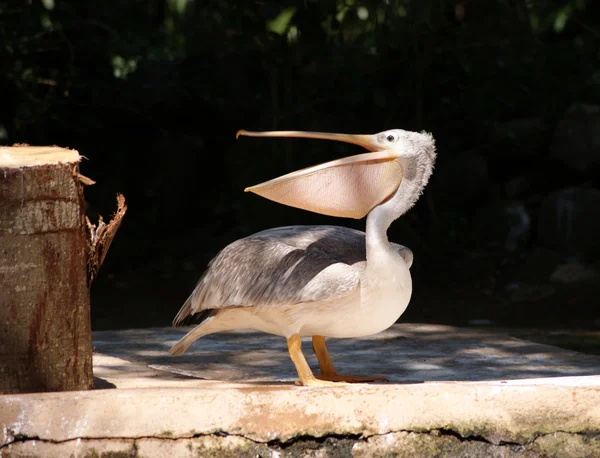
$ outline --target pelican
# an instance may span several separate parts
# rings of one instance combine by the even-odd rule
[[[289,354],[297,370],[300,384],[306,386],[328,386],[346,382],[363,382],[387,379],[379,376],[361,376],[338,374],[334,368],[325,343],[326,337],[349,338],[377,334],[394,324],[407,307],[412,293],[411,267],[413,255],[410,249],[388,241],[387,228],[414,205],[429,180],[435,161],[435,142],[431,134],[394,129],[371,135],[292,131],[252,132],[241,130],[235,136],[272,137],[298,137],[340,141],[359,145],[370,151],[300,170],[245,189],[278,203],[326,215],[359,219],[366,216],[366,232],[338,226],[292,226],[269,229],[235,241],[227,246],[211,261],[196,287],[175,317],[173,327],[188,325],[194,319],[200,323],[171,348],[171,355],[181,355],[197,339],[207,334],[238,329],[252,329],[286,338]],[[315,377],[304,356],[301,346],[303,336],[312,337],[312,345],[319,364],[320,375]]]

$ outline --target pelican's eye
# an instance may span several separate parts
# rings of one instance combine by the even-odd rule
[[[391,133],[389,134],[387,134],[386,139],[388,142],[393,143],[397,140],[397,136]]]

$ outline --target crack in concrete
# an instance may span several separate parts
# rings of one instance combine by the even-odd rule
[[[487,438],[486,436],[478,434],[467,434],[463,435],[456,431],[449,428],[440,428],[432,430],[427,434],[432,434],[441,437],[452,437],[456,438],[461,442],[479,442],[492,445],[505,445],[512,446],[510,445],[519,446],[526,445],[535,441],[538,435],[534,434],[532,438],[526,442],[508,441],[501,440],[497,442]],[[409,431],[401,431],[404,432],[411,432]]]
[[[456,431],[446,428],[441,428],[424,431],[420,430],[393,430],[385,432],[365,435],[353,433],[331,433],[320,436],[304,435],[296,436],[286,440],[276,439],[265,441],[241,434],[231,433],[224,431],[217,431],[209,433],[196,433],[189,435],[173,436],[165,433],[153,435],[129,437],[117,436],[78,437],[58,440],[36,436],[28,436],[20,433],[11,434],[12,440],[0,446],[1,450],[15,443],[31,441],[39,441],[44,443],[61,444],[74,441],[113,440],[131,441],[134,447],[137,441],[147,439],[173,441],[195,439],[205,437],[238,437],[259,445],[263,445],[281,450],[286,450],[298,444],[303,444],[307,442],[314,442],[316,447],[329,441],[344,441],[367,442],[370,438],[385,436],[391,434],[403,433],[437,437],[453,437],[462,442],[479,442],[499,447],[508,446],[526,447],[533,444],[541,438],[559,433],[591,439],[600,436],[600,431],[578,432],[557,430],[549,433],[534,433],[530,439],[522,442],[501,440],[496,442],[481,435],[463,435]]]
[[[324,444],[328,441],[335,440],[341,441],[348,440],[360,442],[364,442],[368,440],[368,436],[364,436],[361,434],[354,434],[350,433],[344,434],[337,434],[332,433],[321,436],[304,435],[296,436],[287,440],[283,441],[276,439],[265,442],[262,444],[282,450],[286,450],[300,443],[313,442],[317,444]]]

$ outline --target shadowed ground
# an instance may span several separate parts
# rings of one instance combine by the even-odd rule
[[[415,324],[398,324],[380,334],[360,339],[328,339],[328,347],[337,370],[341,373],[385,375],[393,383],[410,383],[428,381],[495,381],[556,377],[600,375],[600,356],[589,355],[513,338],[507,335],[447,326]],[[131,371],[142,371],[155,379],[192,385],[193,379],[235,382],[291,382],[297,380],[297,373],[288,355],[285,338],[249,331],[214,334],[201,338],[181,357],[171,357],[167,351],[189,329],[150,328],[129,330],[94,332],[95,360],[95,375],[117,384],[145,386],[150,380],[129,379]],[[304,339],[303,351],[314,370],[318,367],[310,345],[310,339]],[[174,375],[187,376],[185,381]]]

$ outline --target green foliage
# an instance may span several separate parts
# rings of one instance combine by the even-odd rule
[[[545,32],[550,29],[557,33],[563,32],[569,21],[580,21],[579,16],[585,12],[587,5],[587,0],[571,0],[565,2],[541,1],[535,3],[535,8],[531,8],[530,15],[530,21],[532,29],[535,33]]]
[[[73,85],[94,85],[97,92],[117,93],[127,81],[147,82],[137,87],[127,87],[127,97],[134,97],[136,104],[158,102],[146,93],[150,84],[153,94],[173,99],[174,82],[183,91],[195,91],[222,110],[231,109],[232,98],[264,114],[260,117],[276,125],[283,123],[304,124],[298,115],[309,121],[351,113],[374,120],[373,124],[399,121],[420,127],[451,117],[483,124],[520,115],[540,113],[540,105],[565,105],[560,98],[567,79],[571,91],[582,91],[597,83],[597,64],[596,47],[599,30],[587,13],[598,13],[586,0],[522,2],[493,1],[476,4],[466,2],[389,0],[385,1],[328,1],[245,2],[173,0],[126,1],[109,4],[45,0],[32,0],[30,6],[15,7],[3,6],[0,30],[5,68],[5,93],[12,92],[12,110],[4,111],[2,121],[10,140],[32,139],[30,128],[49,116],[59,116],[57,108],[71,104]],[[175,80],[185,69],[193,72],[193,80],[185,83]],[[572,71],[580,72],[572,84]],[[193,59],[204,60],[186,67]],[[214,82],[207,73],[218,76]],[[377,111],[375,118],[368,111]]]

